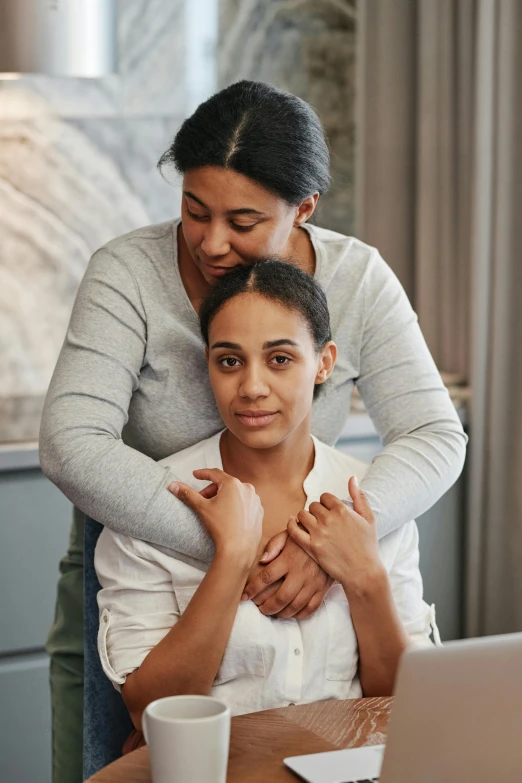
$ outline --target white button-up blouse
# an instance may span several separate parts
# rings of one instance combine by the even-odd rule
[[[263,615],[252,601],[240,604],[225,653],[210,693],[228,704],[233,714],[237,714],[332,698],[341,699],[360,697],[362,693],[358,675],[358,645],[345,593],[338,583],[329,590],[321,607],[310,617],[304,620],[270,618]],[[206,565],[171,550],[104,529],[96,547],[95,565],[102,588],[98,595],[100,618],[98,644],[103,670],[118,689],[177,621],[186,608],[204,576]],[[414,645],[429,645],[431,629],[439,642],[433,608],[423,602],[416,524],[413,520],[380,540],[380,555],[388,573],[396,606],[407,633]],[[354,474],[361,481],[366,469],[364,464],[314,439],[315,464],[304,483],[307,507],[325,491],[342,498],[346,496],[348,478]],[[163,460],[178,478],[198,490],[208,483],[194,479],[192,471],[199,468],[222,468],[218,434]]]

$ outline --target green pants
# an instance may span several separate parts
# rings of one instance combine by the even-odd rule
[[[47,642],[47,650],[51,658],[50,675],[52,713],[52,743],[53,783],[81,783],[83,779],[83,684],[84,645],[83,638],[83,582],[84,514],[75,508],[67,555],[61,560],[54,622],[51,628]]]

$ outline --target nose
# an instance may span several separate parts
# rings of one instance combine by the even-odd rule
[[[201,242],[201,248],[204,254],[209,258],[223,256],[227,255],[231,249],[226,226],[224,226],[217,221],[210,221],[205,225],[203,238]]]
[[[247,399],[254,400],[268,397],[270,393],[270,388],[264,377],[263,368],[256,364],[252,363],[244,368],[242,375],[239,391],[240,396]]]

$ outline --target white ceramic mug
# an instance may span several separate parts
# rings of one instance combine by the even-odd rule
[[[222,702],[212,697],[200,696],[174,696],[156,700],[147,706],[142,718],[142,729],[149,748],[153,783],[225,783],[228,760],[231,716],[230,709]]]

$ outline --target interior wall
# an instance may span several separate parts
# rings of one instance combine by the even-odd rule
[[[330,190],[320,201],[316,222],[324,227],[351,235],[354,229],[354,111],[355,89],[355,27],[356,15],[355,0],[220,0],[218,59],[218,82],[221,87],[243,78],[266,81],[295,94],[307,101],[316,109],[328,136],[332,159],[332,182]]]
[[[167,220],[179,214],[179,186],[165,182],[156,170],[156,162],[186,114],[187,97],[186,66],[185,0],[118,0],[119,73],[98,79],[75,79],[29,75],[13,81],[0,81],[0,335],[0,441],[36,438],[40,409],[64,335],[76,291],[91,253],[113,237],[145,224]]]

